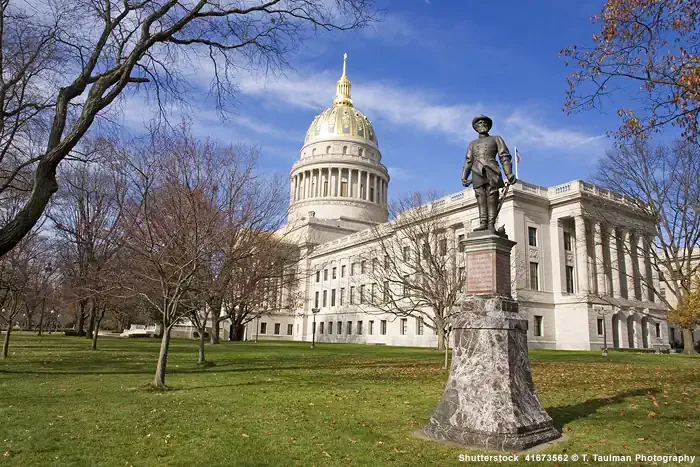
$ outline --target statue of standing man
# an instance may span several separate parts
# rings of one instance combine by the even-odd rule
[[[475,231],[491,230],[495,232],[495,223],[499,208],[499,189],[505,186],[501,173],[501,168],[496,160],[497,155],[509,184],[515,183],[516,179],[512,171],[512,158],[504,141],[500,136],[492,136],[488,133],[493,124],[492,119],[484,115],[477,115],[472,122],[472,127],[479,134],[478,138],[469,143],[462,174],[462,184],[466,187],[473,185],[478,206],[480,225]],[[471,173],[472,180],[468,180]]]

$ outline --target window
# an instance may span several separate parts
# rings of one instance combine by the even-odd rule
[[[299,332],[300,325],[298,324],[297,324],[297,335]]]
[[[362,260],[361,263],[361,270],[360,272],[361,274],[365,274],[366,272],[366,260]]]
[[[375,258],[373,258],[372,263],[372,271],[373,275],[375,273],[377,268],[376,267],[378,263],[378,260]]]
[[[538,263],[534,262],[530,262],[530,289],[535,290],[539,290],[538,283]]]
[[[287,327],[287,335],[292,335],[293,333],[293,324],[288,324]]]
[[[373,335],[374,331],[374,321],[372,320],[370,320],[368,324],[368,331],[369,335]]]
[[[402,335],[406,335],[407,333],[407,318],[401,318],[400,323],[400,334]]]
[[[439,252],[440,256],[445,256],[447,253],[447,241],[445,238],[441,238],[439,242]]]
[[[655,323],[655,328],[656,338],[661,338],[661,330],[660,323]]]
[[[574,270],[573,266],[566,266],[565,268],[566,280],[566,289],[567,293],[574,293],[574,280],[573,276],[574,274]]]
[[[374,187],[370,187],[369,192],[369,197],[371,202],[374,202]]]
[[[423,252],[423,258],[427,260],[431,255],[429,243],[426,241],[425,241],[422,246]]]
[[[663,273],[661,272],[658,273],[659,281],[663,282],[664,280],[665,282],[665,277]]]
[[[324,269],[324,281],[328,280],[328,269]]]
[[[352,321],[347,321],[346,332],[347,335],[351,335],[352,333]]]
[[[323,293],[323,297],[322,306],[325,307],[327,306],[327,290],[324,290]]]
[[[565,251],[572,251],[572,236],[570,232],[564,231],[563,236],[564,234],[564,247]]]
[[[669,328],[670,334],[670,342],[672,342],[672,343],[676,341],[675,330],[675,328],[671,327]]]
[[[320,322],[319,331],[320,334],[324,334],[324,324],[325,324],[324,322]]]
[[[597,321],[597,334],[599,335],[603,335],[604,331],[604,322],[603,318],[598,318]]]
[[[359,302],[360,304],[364,304],[364,294],[365,286],[364,284],[360,286],[360,289],[359,294],[360,294],[359,298]]]
[[[387,321],[385,320],[381,320],[380,323],[380,334],[382,335],[386,335],[386,331]]]
[[[349,304],[352,305],[354,304],[354,291],[355,287],[353,286],[350,287],[349,296]]]
[[[466,271],[464,266],[461,267],[460,266],[458,270],[459,272],[459,280],[465,280],[466,276],[465,277]]]
[[[319,291],[316,291],[315,294],[315,299],[314,304],[315,302],[314,308],[318,308],[319,306]]]
[[[409,246],[405,246],[403,249],[403,261],[409,261],[410,259],[410,248]]]
[[[357,324],[357,333],[358,335],[362,335],[363,331],[363,321],[358,321]]]
[[[275,323],[274,326],[274,333],[275,335],[279,335],[280,334],[280,330],[281,326],[280,323]]]
[[[458,237],[459,252],[463,252],[465,247],[464,243],[465,237],[465,235],[464,234],[460,234]]]
[[[333,307],[335,306],[336,298],[336,289],[331,289],[331,306]]]
[[[370,303],[375,303],[376,295],[376,284],[374,283],[371,284],[371,289],[370,293],[371,293]]]
[[[333,334],[333,323],[332,321],[328,323],[328,335]]]
[[[420,318],[416,318],[416,334],[419,335],[423,335],[424,333],[424,324],[423,319],[419,317]]]
[[[261,324],[260,322],[260,334],[266,334],[267,327],[267,323],[266,322],[262,322]]]
[[[337,328],[336,333],[338,334],[342,334],[342,321],[337,321]]]
[[[528,242],[529,246],[537,247],[537,229],[534,227],[528,227]]]
[[[337,275],[337,267],[333,267],[332,270],[332,279],[336,279]]]
[[[346,265],[342,265],[341,268],[341,278],[344,278],[345,277],[346,269]]]
[[[384,265],[385,269],[388,269],[390,266],[390,259],[389,255],[385,255],[384,260]]]
[[[544,336],[543,335],[543,317],[541,316],[536,316],[538,315],[534,316],[535,322],[534,335],[538,337]]]
[[[327,146],[326,150],[326,154],[330,154],[331,150],[331,146],[329,146],[331,145]]]
[[[347,197],[348,195],[348,185],[347,180],[342,180],[341,183],[341,196],[343,197]]]
[[[387,303],[389,301],[389,297],[390,289],[389,281],[385,281],[384,283],[383,294],[383,303]]]
[[[350,276],[354,276],[355,272],[355,263],[351,263],[350,272]]]
[[[665,288],[660,288],[659,293],[661,297],[665,299],[666,297],[666,292]]]
[[[317,271],[316,274],[316,281],[317,283],[320,282],[320,271]]]
[[[328,196],[328,181],[326,180],[324,180],[323,185],[323,196]]]
[[[345,288],[340,288],[339,305],[343,307],[344,301]]]
[[[343,146],[343,154],[347,154],[348,147],[347,146]]]
[[[403,279],[403,297],[408,297],[409,291],[409,276],[407,275],[405,275]]]

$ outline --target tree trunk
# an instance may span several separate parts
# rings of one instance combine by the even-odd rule
[[[166,387],[165,381],[166,369],[170,339],[170,327],[165,328],[163,333],[158,361],[155,376],[152,384],[154,388],[161,389],[165,389]]]
[[[100,317],[98,317],[95,321],[95,328],[92,334],[91,352],[92,351],[96,351],[97,349],[97,343],[100,324],[105,311],[103,311]]]
[[[210,344],[218,344],[220,340],[219,338],[220,320],[222,304],[222,300],[219,298],[213,298],[211,302],[211,311],[212,327],[210,337]]]
[[[205,362],[205,352],[204,348],[205,344],[205,334],[206,328],[202,329],[199,329],[199,355],[198,364],[204,364]]]
[[[9,352],[9,348],[10,336],[12,328],[12,321],[11,319],[8,323],[8,327],[6,333],[4,337],[2,351],[2,358],[3,360],[8,358]]]
[[[76,327],[76,333],[79,337],[84,335],[84,305],[81,303],[79,303],[78,307]]]
[[[233,323],[231,329],[232,329],[231,334],[230,340],[235,341],[242,341],[244,337],[245,330],[245,326],[241,324],[237,324]]]
[[[96,318],[95,314],[96,312],[96,308],[94,304],[91,307],[89,324],[88,327],[86,337],[90,339],[94,338],[93,337]]]
[[[438,350],[445,350],[446,346],[446,339],[444,330],[440,329],[438,329]]]
[[[40,314],[40,316],[38,326],[38,331],[37,335],[40,336],[42,335],[43,321],[45,309],[45,300],[42,300],[42,308]]]
[[[682,332],[684,344],[683,354],[695,354],[696,352],[694,347],[693,338],[693,332],[691,329],[687,329],[683,328]]]

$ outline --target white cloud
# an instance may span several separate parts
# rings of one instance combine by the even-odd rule
[[[471,118],[480,113],[486,113],[495,120],[497,132],[503,135],[510,144],[525,145],[533,148],[571,152],[601,148],[605,136],[593,134],[552,124],[534,108],[510,108],[502,103],[489,104],[478,102],[463,104],[446,104],[444,99],[439,93],[378,82],[365,81],[353,88],[352,94],[355,106],[373,119],[385,120],[388,124],[444,136],[454,143],[464,144],[475,137],[471,127]],[[241,92],[284,103],[295,107],[320,111],[330,105],[333,99],[337,75],[327,72],[288,75],[275,80],[264,81],[252,76],[242,76],[239,82]],[[352,81],[352,73],[350,69],[348,73]]]

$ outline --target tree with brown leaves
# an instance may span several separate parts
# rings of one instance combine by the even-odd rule
[[[627,95],[631,98],[629,106],[616,109],[622,121],[615,135],[624,141],[634,137],[646,137],[670,125],[681,129],[686,138],[696,141],[700,131],[698,117],[700,110],[700,26],[700,0],[607,0],[600,13],[591,18],[600,28],[593,36],[591,46],[571,46],[563,49],[562,53],[575,68],[568,78],[569,87],[564,110],[577,111],[603,107],[607,100]]]

